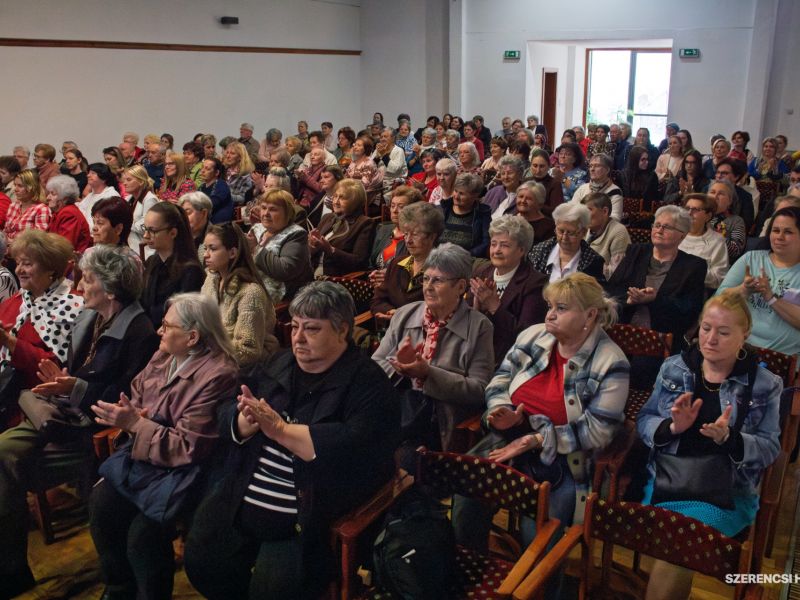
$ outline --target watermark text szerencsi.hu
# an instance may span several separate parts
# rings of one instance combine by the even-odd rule
[[[800,583],[800,574],[783,573],[773,574],[760,573],[756,574],[750,573],[725,574],[725,583],[732,585],[743,584],[785,584]]]

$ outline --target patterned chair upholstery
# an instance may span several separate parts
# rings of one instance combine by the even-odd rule
[[[485,556],[458,546],[456,558],[456,575],[452,597],[465,598],[509,598],[516,587],[544,554],[550,539],[560,527],[558,520],[548,518],[550,484],[536,482],[513,468],[478,457],[452,453],[432,452],[422,449],[418,453],[417,479],[439,497],[450,497],[457,494],[482,500],[495,510],[504,509],[509,511],[511,520],[523,515],[535,519],[537,535],[516,562],[492,554]],[[342,552],[343,583],[340,597],[344,600],[353,597],[353,574],[357,565],[347,563]],[[393,598],[387,592],[374,588],[357,597],[379,599]],[[346,533],[349,538],[353,538],[352,522],[340,522],[334,529],[334,534]],[[371,518],[377,518],[382,513],[372,510]],[[356,530],[362,531],[367,527],[363,522]],[[348,552],[355,557],[353,549],[349,546]],[[390,502],[382,508],[388,509]]]
[[[643,228],[629,227],[628,232],[631,239],[631,243],[647,243],[651,241],[651,230]]]
[[[755,181],[755,186],[760,195],[759,203],[762,210],[766,203],[774,199],[778,196],[779,184],[770,180],[763,179]]]
[[[640,568],[639,560],[635,558],[632,569],[613,562],[613,548],[618,546],[696,571],[724,582],[728,573],[750,573],[751,542],[726,537],[715,529],[696,520],[661,508],[634,503],[601,501],[595,493],[588,498],[583,525],[574,525],[551,551],[547,558],[538,564],[517,590],[514,597],[536,593],[541,590],[540,580],[559,567],[574,546],[582,544],[580,596],[620,598],[621,592],[643,594],[649,578]],[[603,542],[599,581],[594,591],[589,588],[598,579],[591,576],[594,569],[594,545],[597,540]],[[734,598],[758,598],[762,589],[757,586],[736,585]],[[625,590],[612,590],[612,583],[621,579],[625,582]],[[616,577],[612,579],[612,568]]]
[[[636,356],[660,357],[669,358],[672,341],[672,334],[660,332],[632,325],[622,324],[615,324],[606,330],[609,336],[620,348],[628,358]]]

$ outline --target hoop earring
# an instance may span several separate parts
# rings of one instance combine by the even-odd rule
[[[741,361],[747,358],[748,354],[747,350],[743,347],[739,347],[741,348],[737,351],[736,358]],[[740,352],[743,352],[744,354],[743,356],[739,356]]]

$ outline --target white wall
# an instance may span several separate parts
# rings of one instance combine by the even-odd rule
[[[461,76],[461,99],[450,98],[451,106],[460,101],[462,114],[483,113],[491,129],[497,128],[503,115],[522,116],[526,113],[525,97],[528,62],[503,63],[503,50],[525,50],[530,42],[572,41],[589,46],[589,41],[673,39],[675,55],[672,68],[669,118],[691,129],[697,140],[704,140],[718,130],[729,134],[736,128],[746,125],[755,137],[760,135],[768,93],[769,74],[772,57],[772,37],[778,0],[675,0],[664,2],[573,0],[567,9],[562,3],[533,3],[526,0],[453,0],[451,11],[462,15],[461,19],[451,18],[451,39],[460,26],[463,59],[450,54],[451,78]],[[692,62],[678,60],[677,51],[681,47],[701,48],[701,60]],[[574,57],[574,78],[583,77],[583,59],[577,50]],[[579,116],[582,109],[582,90],[575,89],[572,104]],[[533,82],[527,89],[531,93],[540,83]],[[781,75],[786,78],[792,70],[782,68]],[[782,0],[786,5],[799,4],[790,0]]]
[[[168,130],[181,145],[199,131],[236,136],[241,121],[252,121],[260,138],[271,127],[278,127],[287,135],[295,131],[297,119],[306,119],[314,129],[325,119],[337,126],[361,122],[361,60],[359,56],[224,53],[40,48],[1,48],[0,81],[5,82],[4,109],[0,115],[0,151],[7,152],[16,144],[32,145],[45,140],[59,147],[63,139],[75,139],[91,160],[99,157],[102,146],[118,143],[124,130],[159,134]],[[269,1],[226,0],[223,4],[212,0],[140,0],[130,3],[97,0],[4,2],[0,15],[0,37],[313,48],[359,50],[360,8],[357,1],[273,0]],[[226,28],[216,22],[221,15],[239,16],[240,25]]]
[[[770,92],[768,96],[765,120],[765,135],[781,133],[788,136],[790,148],[800,148],[800,77],[798,77],[797,58],[800,54],[800,3],[795,0],[780,0],[777,15],[777,23],[774,36],[775,42],[770,78]]]

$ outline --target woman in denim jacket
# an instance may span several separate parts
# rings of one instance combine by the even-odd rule
[[[652,395],[638,415],[637,428],[644,443],[652,448],[648,464],[649,480],[645,489],[644,503],[652,503],[657,452],[682,457],[697,457],[718,454],[727,455],[733,463],[734,483],[732,509],[721,508],[708,502],[687,500],[660,502],[658,506],[695,518],[732,537],[754,521],[759,504],[758,487],[762,471],[774,461],[779,451],[779,402],[782,386],[781,379],[756,364],[758,359],[744,343],[752,327],[752,320],[744,298],[733,292],[726,292],[712,298],[706,303],[700,318],[699,343],[686,351],[666,360],[662,366]],[[650,577],[658,589],[648,589],[647,598],[687,598],[691,589],[693,571],[661,561],[655,561]],[[743,401],[749,401],[749,409],[739,430],[735,426]]]

